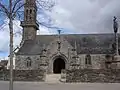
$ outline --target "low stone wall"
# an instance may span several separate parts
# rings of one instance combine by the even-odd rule
[[[14,70],[13,73],[13,80],[16,81],[45,81],[45,71],[41,70]],[[10,74],[9,70],[5,70],[7,71],[0,71],[0,80],[8,81],[9,79]]]
[[[4,75],[3,71],[0,71],[0,80],[4,80]]]
[[[100,70],[98,69],[82,69],[84,70],[78,69],[80,70],[66,70],[66,82],[70,83],[77,82],[83,82],[98,83],[120,83],[120,69],[105,70],[101,69]]]

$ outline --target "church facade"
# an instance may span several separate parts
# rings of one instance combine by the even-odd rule
[[[16,54],[15,57],[16,57],[15,64],[15,69],[20,70],[35,70],[42,69],[46,70],[46,73],[61,73],[61,70],[64,69],[69,69],[67,70],[76,69],[102,69],[111,68],[115,69],[120,68],[117,66],[119,66],[115,60],[114,53],[115,53],[114,42],[115,42],[114,33],[112,34],[60,34],[60,33],[57,35],[36,35],[36,33],[39,28],[39,26],[36,20],[37,14],[37,10],[35,2],[35,0],[26,0],[26,3],[24,9],[24,21],[21,22],[21,26],[23,27],[23,37],[21,43],[20,48]]]

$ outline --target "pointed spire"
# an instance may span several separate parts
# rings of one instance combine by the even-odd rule
[[[43,51],[46,52],[46,46],[47,45],[43,44]]]

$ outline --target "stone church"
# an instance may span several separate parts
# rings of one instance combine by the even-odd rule
[[[23,34],[21,43],[20,48],[16,54],[15,57],[15,69],[20,70],[35,70],[42,69],[46,70],[46,73],[61,73],[61,70],[64,69],[100,69],[113,68],[117,68],[117,63],[113,60],[115,59],[114,55],[115,51],[114,45],[115,41],[114,33],[108,34],[60,34],[60,29],[58,35],[37,35],[36,33],[38,29],[39,31],[39,26],[36,19],[37,15],[37,8],[35,2],[35,0],[26,0],[26,3],[24,7],[24,21],[21,21],[21,25],[23,28]],[[119,47],[120,49],[120,45],[119,43]]]

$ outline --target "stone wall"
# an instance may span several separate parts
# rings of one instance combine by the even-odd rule
[[[91,58],[91,67],[88,69],[105,69],[105,55],[103,54],[90,54]],[[83,54],[79,55],[79,59],[80,67],[82,69],[88,68],[87,69],[89,68],[87,66],[86,68],[85,59],[86,54]]]
[[[43,69],[41,68],[46,69],[48,68],[43,66],[45,65],[41,65],[46,63],[44,62],[48,62],[49,68],[50,70],[51,68],[49,67],[52,67],[51,63],[53,63],[51,60],[51,56],[50,58],[48,54],[47,56],[49,57],[46,58],[42,57],[44,58],[40,57],[40,55],[18,55],[16,56],[15,65],[15,69],[20,70],[28,70]],[[93,54],[95,55],[91,55],[91,68],[88,69],[104,69],[105,67],[105,55],[99,54]],[[76,62],[78,64],[79,64],[81,69],[85,69],[86,68],[85,61],[85,56],[86,56],[84,53],[83,55],[79,55],[79,57]],[[28,67],[26,66],[27,58],[30,58],[32,62],[32,63],[31,67]],[[67,61],[67,65],[68,63],[69,62],[71,61]],[[66,66],[69,67],[69,65]],[[65,56],[67,56],[66,54]],[[72,61],[74,61],[73,59]]]
[[[15,69],[20,70],[34,70],[39,68],[39,65],[42,60],[40,60],[40,55],[18,55],[16,56],[15,65]],[[26,64],[27,62],[27,58],[30,58],[31,62],[31,66],[29,67],[28,68]]]
[[[16,81],[45,81],[45,71],[41,70],[14,70],[13,73],[13,80]],[[10,76],[9,71],[10,70],[5,70],[7,71],[0,71],[0,80],[8,81],[9,79],[9,74]]]
[[[66,82],[70,83],[77,82],[83,82],[98,83],[120,83],[120,69],[105,70],[103,69],[80,69],[78,70],[66,70]]]

